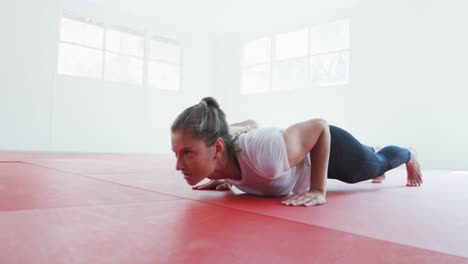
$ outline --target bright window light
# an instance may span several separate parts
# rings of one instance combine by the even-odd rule
[[[264,37],[259,39],[253,40],[245,43],[243,50],[243,60],[244,66],[242,76],[241,93],[245,94],[254,93],[260,93],[268,91],[270,86],[271,56],[271,38]]]
[[[319,86],[343,85],[348,83],[349,75],[349,24],[348,20],[342,20],[331,23],[319,25],[311,28],[310,35],[310,50],[311,54],[310,65],[310,81],[311,87]]]
[[[66,75],[79,76],[97,79],[101,79],[102,67],[102,52],[99,50],[84,47],[66,43],[61,43],[59,47],[58,73]]]
[[[161,39],[151,39],[150,52],[148,67],[148,85],[159,89],[176,91],[179,90],[180,80],[180,71],[181,49],[179,44],[174,42]]]
[[[64,17],[62,18],[60,35],[58,69],[59,74],[83,77],[97,79],[101,79],[102,73],[102,49],[104,34],[104,29],[100,26],[94,24],[86,23],[82,21]]]
[[[180,65],[180,55],[181,51],[179,45],[175,43],[171,43],[166,41],[152,40],[151,43],[150,55],[150,59],[154,60],[158,60],[164,62],[176,65]]]
[[[105,68],[104,79],[109,81],[113,81],[126,83],[133,84],[142,84],[143,61],[144,60],[128,56],[118,55],[108,52],[106,52],[105,62],[106,60]]]
[[[112,29],[108,29],[106,32],[106,50],[121,54],[122,55],[134,56],[139,57],[143,57],[144,49],[144,37]]]
[[[112,29],[108,29],[106,32],[106,50],[104,70],[104,80],[126,83],[133,84],[142,84],[143,72],[144,37],[129,33]]]
[[[309,64],[308,57],[303,58],[293,59],[280,61],[273,64],[272,82],[272,90],[278,91],[281,90],[285,90],[302,89],[308,87],[308,62]]]
[[[242,88],[241,92],[245,94],[250,93],[258,93],[265,92],[269,89],[270,75],[270,64],[264,64],[260,65],[254,66],[244,69],[242,77]]]
[[[58,73],[61,74],[136,85],[146,85],[168,90],[179,91],[181,59],[181,45],[175,41],[155,37],[146,41],[145,36],[133,33],[132,30],[120,30],[115,27],[102,24],[90,23],[88,18],[82,18],[62,17],[58,57]],[[146,42],[149,46],[145,47]],[[147,74],[144,74],[145,69]]]
[[[271,53],[271,39],[267,37],[255,40],[249,42],[244,45],[244,58],[243,56],[244,65],[253,65],[258,64],[265,63],[270,61]]]
[[[244,44],[242,58],[242,77],[241,94],[274,91],[282,91],[315,87],[320,86],[347,85],[349,78],[349,20],[341,20],[335,22],[313,26],[309,28],[280,33],[267,37],[250,41]]]
[[[279,34],[275,38],[275,46],[274,59],[277,60],[289,59],[290,58],[304,57],[308,56],[308,39],[309,41],[308,29],[304,29],[302,30]]]
[[[342,85],[348,83],[349,61],[349,51],[345,51],[341,52],[319,55],[311,56],[310,73],[311,85],[313,86],[322,85],[320,86],[335,85]]]
[[[103,27],[97,25],[86,23],[81,21],[68,18],[62,18],[60,40],[62,41],[81,45],[101,49],[103,45],[104,31]]]
[[[349,24],[348,20],[342,20],[331,23],[318,25],[310,28],[310,51],[312,55],[316,54],[349,49]]]

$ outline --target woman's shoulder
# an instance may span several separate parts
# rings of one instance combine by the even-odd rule
[[[278,176],[282,172],[288,169],[287,162],[287,152],[286,147],[282,133],[282,129],[271,127],[269,128],[257,128],[240,136],[238,144],[240,152],[240,159],[247,163],[250,167],[254,168],[257,172],[265,177],[273,178]]]
[[[252,138],[257,138],[274,137],[282,134],[283,129],[274,127],[261,127],[259,128],[253,128],[247,131],[244,136],[246,136]]]
[[[269,128],[255,128],[251,130],[241,134],[239,137],[238,143],[241,149],[256,152],[260,150],[270,150],[278,148],[284,148],[284,139],[282,135],[283,129],[271,127]]]

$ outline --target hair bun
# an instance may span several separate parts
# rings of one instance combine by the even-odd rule
[[[201,100],[205,102],[207,106],[212,107],[218,109],[220,108],[218,102],[212,97],[205,97]]]

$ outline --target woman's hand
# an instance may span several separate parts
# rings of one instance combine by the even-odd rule
[[[291,168],[302,162],[309,151],[311,164],[310,179],[310,191],[306,193],[300,194],[286,198],[282,203],[286,205],[298,205],[311,206],[325,203],[326,183],[328,172],[328,167],[330,152],[331,137],[328,123],[322,119],[315,119],[295,124],[289,127],[282,133],[286,144],[288,159]]]
[[[285,198],[282,202],[283,205],[300,206],[298,205],[308,206],[312,206],[324,204],[326,201],[325,196],[324,194],[320,192],[315,190],[312,190],[308,192],[291,195]]]
[[[225,191],[230,189],[231,185],[223,180],[210,180],[208,183],[196,186],[195,186],[191,189],[196,190],[210,190]]]

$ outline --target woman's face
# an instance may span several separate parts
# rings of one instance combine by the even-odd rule
[[[216,157],[217,157],[215,145],[208,147],[203,140],[198,139],[194,139],[190,133],[174,132],[171,136],[172,149],[174,152],[177,159],[176,170],[181,171],[182,172],[187,183],[192,186],[195,185],[212,174],[216,167]]]

